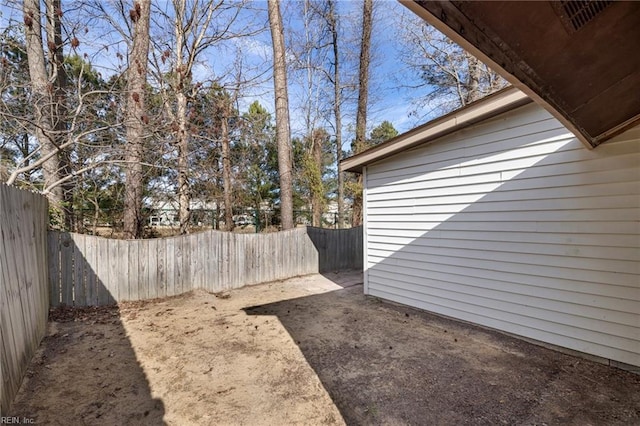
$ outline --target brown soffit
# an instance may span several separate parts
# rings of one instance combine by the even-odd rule
[[[560,10],[565,6],[575,6],[570,2],[526,2],[488,1],[482,2],[399,0],[405,6],[498,72],[514,86],[522,91],[553,115],[588,147],[592,148],[640,122],[640,97],[636,96],[640,77],[640,56],[636,52],[640,31],[640,3],[628,2],[614,2],[590,0],[591,15],[582,17],[584,11]],[[580,20],[567,23],[567,19]],[[567,30],[569,23],[574,27]]]
[[[411,130],[363,152],[341,161],[343,171],[362,173],[363,167],[370,164],[423,144],[462,129],[471,125],[532,102],[530,98],[521,91],[513,87],[509,87],[484,98]]]

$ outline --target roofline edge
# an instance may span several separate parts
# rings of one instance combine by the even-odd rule
[[[504,89],[443,116],[435,119],[395,137],[381,144],[341,161],[342,171],[361,173],[363,167],[407,150],[429,142],[467,127],[478,122],[498,115],[533,102],[531,98],[517,88],[512,86]]]

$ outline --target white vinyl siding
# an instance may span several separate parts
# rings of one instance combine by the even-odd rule
[[[640,366],[640,126],[593,150],[588,150],[555,119],[537,105],[528,105],[366,167],[365,288],[372,295],[624,363]]]

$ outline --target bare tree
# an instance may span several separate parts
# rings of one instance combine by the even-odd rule
[[[341,109],[342,99],[342,91],[340,75],[340,63],[339,32],[338,21],[336,11],[335,0],[328,0],[328,11],[326,15],[326,19],[331,35],[331,43],[333,55],[333,80],[334,96],[333,109],[335,124],[336,157],[337,177],[337,195],[338,225],[340,228],[344,227],[344,176],[341,163],[342,157],[342,113]]]
[[[179,205],[180,234],[188,233],[191,217],[190,206],[192,196],[190,162],[192,150],[193,129],[189,122],[189,113],[192,102],[203,82],[194,82],[194,68],[200,56],[210,48],[214,48],[227,41],[252,35],[260,31],[253,29],[240,18],[240,12],[247,2],[243,1],[232,2],[221,0],[172,0],[173,13],[164,13],[164,22],[171,22],[173,29],[173,40],[167,43],[166,39],[156,40],[156,49],[160,56],[162,64],[156,63],[157,78],[165,104],[165,111],[172,125],[177,153],[177,189]],[[162,68],[166,59],[171,63],[169,71]],[[222,80],[222,76],[212,76],[212,80],[218,82]]]
[[[103,82],[89,64],[75,56],[65,58],[65,80],[73,81],[73,85],[65,82],[67,93],[58,93],[54,83],[49,84],[47,88],[51,97],[43,101],[46,108],[32,108],[39,98],[34,95],[34,85],[30,77],[22,78],[21,73],[29,73],[27,63],[24,71],[15,68],[8,75],[4,73],[0,87],[3,98],[7,101],[0,104],[0,120],[3,124],[2,131],[2,144],[6,154],[12,152],[10,165],[5,180],[8,185],[27,184],[50,197],[88,168],[92,169],[103,163],[113,163],[106,149],[112,146],[101,142],[109,131],[121,125],[116,121],[109,125],[104,118],[96,118],[97,112],[109,115],[105,103],[107,92],[102,87]],[[100,161],[95,161],[80,168],[67,171],[59,167],[54,179],[39,179],[37,171],[50,161],[67,152],[72,152],[75,158],[76,166],[80,165],[79,157],[89,158],[88,151],[93,151],[93,157],[100,157]],[[37,138],[31,138],[30,135],[38,135],[43,129],[38,125],[42,120],[45,125],[54,123],[43,136],[50,145],[44,144]],[[22,47],[16,39],[8,41],[17,45],[12,48],[20,53]],[[55,73],[51,73],[50,81],[57,81]],[[12,66],[23,66],[15,62]],[[51,70],[55,67],[48,63]],[[64,102],[64,106],[55,104]],[[52,95],[58,96],[56,101]]]
[[[27,55],[33,98],[35,134],[40,146],[42,160],[42,168],[45,185],[59,180],[61,171],[59,154],[60,145],[54,131],[55,126],[53,115],[56,108],[55,101],[51,96],[53,84],[49,82],[49,76],[47,72],[47,63],[43,45],[40,0],[24,0],[23,5]],[[48,198],[54,208],[63,211],[64,205],[64,200],[62,188],[58,186],[48,194]],[[53,51],[57,50],[55,44]],[[50,1],[47,6],[52,6]]]
[[[365,147],[367,116],[368,90],[371,40],[373,9],[372,0],[364,0],[363,5],[362,30],[362,39],[360,51],[359,78],[359,88],[355,140],[353,150],[355,154],[361,152]],[[354,195],[352,226],[359,226],[362,222],[362,210],[363,206],[362,193],[362,177],[358,176],[358,183],[360,187]]]
[[[310,169],[305,164],[305,171],[307,175],[312,171],[320,176],[305,176],[307,183],[322,182],[325,159],[313,150],[317,147],[313,142],[318,140],[316,132],[323,121],[334,128],[335,151],[337,187],[336,199],[338,207],[338,226],[342,227],[344,220],[344,175],[341,169],[340,161],[342,157],[342,106],[345,100],[344,91],[349,91],[354,85],[343,85],[341,73],[343,73],[341,45],[350,42],[344,31],[340,29],[338,23],[337,5],[335,0],[307,0],[298,4],[304,5],[303,15],[304,37],[294,37],[293,47],[297,68],[306,72],[304,109],[307,127],[305,137],[308,147],[308,156],[312,163]],[[314,196],[319,187],[310,188],[313,217],[318,218],[317,203]],[[305,40],[303,45],[296,44],[295,40]],[[356,37],[360,40],[361,34]],[[323,193],[323,202],[326,197]],[[325,185],[324,191],[329,187]],[[320,221],[314,219],[314,223]]]
[[[51,120],[54,132],[55,143],[58,147],[63,143],[67,129],[67,114],[66,101],[68,86],[68,80],[65,72],[62,33],[62,24],[61,20],[63,13],[60,0],[45,0],[46,12],[46,22],[47,46],[49,50],[49,81],[54,82],[52,86]],[[59,191],[62,191],[65,222],[66,229],[73,229],[73,215],[71,211],[73,199],[73,183],[71,179],[60,185]],[[60,171],[62,177],[72,174],[68,149],[63,149],[58,152]]]
[[[328,116],[330,98],[326,96],[327,86],[327,62],[330,45],[328,41],[329,34],[324,16],[325,3],[321,1],[306,0],[297,4],[301,6],[302,34],[290,28],[291,36],[290,50],[293,58],[289,82],[297,83],[296,76],[300,79],[300,106],[304,117],[304,140],[302,157],[294,160],[294,172],[304,188],[299,195],[308,194],[311,213],[311,222],[313,226],[321,226],[322,213],[326,204],[326,190],[322,179],[323,165],[322,149],[324,140],[329,136],[321,126]]]
[[[434,110],[443,113],[464,106],[504,87],[508,84],[503,78],[436,29],[401,7],[397,25],[399,37],[403,42],[398,56],[412,74],[399,84],[406,85],[405,81],[415,81],[411,89],[426,90],[426,93],[415,100],[417,109],[415,115],[422,115],[417,111],[427,107],[427,115]]]
[[[190,207],[191,197],[189,183],[189,150],[190,132],[187,125],[187,109],[188,97],[187,93],[191,88],[193,66],[216,7],[215,2],[210,2],[206,5],[204,10],[200,10],[200,5],[198,1],[193,2],[187,11],[187,0],[173,0],[175,16],[174,33],[175,31],[174,80],[172,89],[176,99],[176,109],[174,119],[177,132],[176,143],[178,150],[178,185],[180,234],[187,234],[190,218]]]
[[[130,13],[130,18],[132,22],[132,42],[128,57],[125,121],[126,133],[126,164],[125,168],[126,178],[124,201],[124,233],[126,238],[141,238],[143,227],[141,215],[143,190],[144,186],[142,164],[144,156],[145,121],[148,121],[145,106],[145,88],[147,81],[147,70],[149,45],[150,0],[135,0]]]
[[[294,228],[293,217],[292,176],[289,107],[287,84],[286,65],[286,56],[282,20],[280,11],[279,0],[268,0],[268,10],[273,49],[275,102],[276,110],[276,134],[278,150],[278,163],[279,167],[281,223],[283,230]]]
[[[79,176],[95,169],[112,167],[116,163],[124,163],[120,145],[114,137],[122,125],[114,95],[91,64],[76,53],[80,43],[73,35],[74,30],[73,17],[64,14],[58,2],[48,2],[46,6],[47,29],[46,54],[42,56],[48,82],[45,95],[36,94],[33,88],[38,87],[38,79],[12,79],[11,86],[1,84],[2,98],[12,101],[0,103],[0,122],[9,124],[23,136],[19,139],[12,136],[9,140],[3,130],[2,139],[14,147],[10,167],[7,171],[6,184],[26,186],[38,190],[51,199],[62,199],[62,206],[51,203],[53,208],[64,209],[65,218],[55,214],[51,215],[52,225],[81,231],[83,210],[90,202],[87,195],[85,180],[79,180]],[[27,11],[23,16],[28,33],[35,22]],[[23,44],[20,39],[13,39],[14,49],[26,51],[26,37]],[[55,174],[48,173],[45,167],[52,159],[56,161]],[[71,46],[69,54],[62,56],[62,41]],[[29,75],[29,64],[25,60],[24,72]],[[61,20],[63,16],[67,17],[63,26]],[[63,28],[68,38],[62,37]],[[33,108],[38,103],[41,107]]]
[[[231,100],[223,93],[219,102],[218,109],[222,112],[221,117],[221,147],[223,175],[223,194],[225,210],[224,209],[225,230],[230,232],[234,229],[233,212],[233,194],[232,181],[231,158],[230,139],[229,118],[231,114]]]

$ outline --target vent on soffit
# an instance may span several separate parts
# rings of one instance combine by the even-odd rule
[[[566,29],[571,33],[578,31],[610,5],[614,2],[610,0],[562,0],[560,1],[552,1],[555,10]]]

